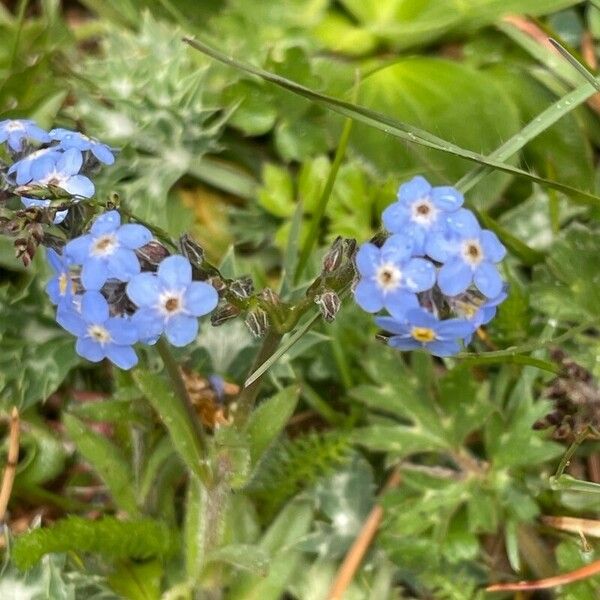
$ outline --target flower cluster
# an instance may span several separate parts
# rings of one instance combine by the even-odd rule
[[[423,177],[418,176],[399,187],[398,200],[383,211],[382,220],[390,235],[380,247],[370,242],[363,244],[357,253],[356,264],[360,277],[354,291],[356,302],[367,312],[376,313],[385,308],[390,315],[376,318],[376,323],[390,333],[388,345],[404,350],[424,348],[437,356],[448,356],[458,353],[461,343],[469,343],[474,332],[493,318],[500,303],[507,297],[505,285],[496,267],[507,251],[492,231],[482,229],[473,213],[462,207],[464,198],[454,187],[442,186],[432,187]]]
[[[218,293],[208,283],[192,281],[192,268],[187,258],[177,255],[164,257],[156,268],[144,261],[145,249],[153,242],[151,232],[144,226],[132,223],[121,224],[121,215],[113,209],[101,215],[93,223],[89,232],[68,242],[62,254],[50,249],[47,255],[54,274],[46,289],[52,302],[57,305],[57,322],[65,329],[77,337],[76,352],[94,363],[106,358],[121,368],[128,369],[137,364],[137,356],[132,346],[136,343],[154,344],[163,333],[173,346],[185,346],[196,338],[198,331],[197,317],[210,313],[218,304]]]
[[[93,197],[96,189],[88,174],[100,163],[110,165],[114,163],[114,154],[108,146],[81,133],[60,128],[45,131],[30,120],[20,119],[0,120],[0,144],[5,143],[12,162],[6,172],[6,180],[9,186],[18,187],[22,202],[26,208],[38,206],[47,207],[51,204],[52,188],[57,188],[64,194],[72,197],[75,202]],[[65,220],[67,210],[57,211],[53,221],[58,224]],[[27,190],[36,191],[35,197],[28,196]]]

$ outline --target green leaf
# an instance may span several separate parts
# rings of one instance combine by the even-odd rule
[[[164,568],[160,561],[154,560],[141,563],[125,562],[119,564],[116,569],[107,579],[113,590],[128,600],[160,600],[161,596],[161,583],[164,572]]]
[[[225,562],[235,567],[252,573],[259,576],[263,577],[267,576],[269,564],[269,557],[261,547],[253,545],[241,544],[232,544],[217,549],[209,553],[206,558],[207,562]]]
[[[292,415],[298,402],[300,391],[299,386],[291,386],[282,390],[275,395],[264,401],[253,412],[247,424],[247,432],[252,463],[255,464],[284,428]]]
[[[262,171],[263,186],[258,190],[258,203],[266,210],[272,214],[279,217],[286,218],[292,216],[295,208],[293,182],[290,174],[288,170],[267,162]]]
[[[185,410],[180,402],[174,400],[174,392],[162,377],[147,371],[137,370],[133,376],[135,382],[141,391],[161,418],[168,431],[174,447],[188,468],[202,479],[206,465],[206,459],[204,455],[194,427],[189,419],[189,415]]]
[[[217,50],[197,40],[183,38],[186,42],[196,49],[219,61],[250,74],[256,75],[281,87],[327,107],[333,111],[352,118],[401,139],[450,154],[512,174],[516,175],[563,192],[573,200],[585,204],[597,205],[600,201],[598,197],[590,193],[572,188],[559,182],[539,177],[528,172],[462,148],[416,127],[397,121],[390,117],[359,105],[352,104],[320,93],[292,81],[236,60]]]
[[[355,443],[362,445],[373,451],[391,453],[397,458],[408,456],[416,453],[446,449],[448,445],[447,441],[436,436],[420,426],[407,426],[398,424],[396,425],[374,425],[355,429],[353,438]]]
[[[94,469],[107,486],[116,504],[131,515],[137,515],[139,511],[136,500],[135,490],[133,486],[134,478],[130,467],[118,448],[105,437],[86,427],[82,421],[70,414],[63,413],[63,423],[69,436],[82,456]]]
[[[362,104],[390,118],[424,129],[431,129],[434,122],[436,136],[453,141],[455,145],[475,150],[481,154],[491,152],[504,140],[516,133],[519,128],[518,112],[510,98],[488,75],[453,61],[421,57],[401,60],[368,76],[361,84],[360,99]],[[419,148],[398,146],[393,152],[382,150],[382,135],[366,125],[357,125],[351,140],[352,147],[384,173],[422,172],[431,177],[439,177],[440,172],[445,180],[456,181],[468,172],[470,165],[450,154]],[[496,198],[507,182],[507,177],[495,175],[487,180],[485,190],[480,190],[479,206]],[[472,127],[472,122],[477,122],[479,127]],[[452,100],[447,96],[451,88]]]

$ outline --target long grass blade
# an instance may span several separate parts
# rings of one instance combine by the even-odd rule
[[[555,181],[540,177],[518,168],[460,147],[418,128],[396,120],[362,106],[353,104],[315,91],[293,81],[237,60],[197,40],[185,37],[184,41],[197,50],[223,63],[250,74],[257,76],[338,113],[411,143],[418,144],[517,176],[528,179],[540,185],[556,189],[570,197],[573,201],[587,205],[600,205],[600,198],[592,194]]]

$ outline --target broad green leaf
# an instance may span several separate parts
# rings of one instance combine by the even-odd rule
[[[141,563],[128,562],[118,566],[114,573],[109,576],[108,580],[112,588],[118,593],[128,600],[160,600],[161,596],[161,583],[164,573],[164,568],[160,561],[155,560]]]
[[[197,50],[223,63],[250,74],[258,76],[294,93],[307,98],[334,111],[406,141],[454,155],[508,173],[513,174],[566,193],[572,201],[595,205],[600,202],[600,198],[588,192],[572,188],[556,181],[539,177],[523,170],[470,151],[440,138],[428,132],[367,108],[316,92],[295,82],[237,60],[197,40],[184,37],[184,41]]]
[[[262,402],[252,413],[248,422],[246,431],[248,435],[250,452],[253,464],[255,464],[284,428],[292,415],[299,399],[300,388],[296,386],[291,386],[282,390],[275,395]]]
[[[397,424],[399,425],[373,425],[356,429],[353,437],[355,442],[373,451],[391,453],[397,458],[404,457],[416,453],[446,449],[448,445],[447,441],[436,436],[422,426],[408,426]]]
[[[294,196],[293,182],[288,170],[273,164],[268,163],[264,166],[262,174],[263,185],[258,192],[258,203],[266,210],[270,213],[276,216],[286,218],[291,216],[294,212],[295,203]]]
[[[134,380],[141,391],[161,418],[170,435],[174,447],[188,468],[194,473],[201,477],[205,476],[207,459],[204,455],[194,427],[187,412],[179,401],[175,400],[173,389],[167,385],[166,381],[161,377],[148,371],[139,370],[133,374]]]
[[[486,74],[452,61],[421,57],[401,60],[370,75],[361,84],[360,103],[388,117],[434,132],[441,139],[453,140],[453,144],[485,154],[490,152],[520,129],[517,108],[499,85]],[[384,173],[421,172],[435,179],[442,176],[444,181],[458,181],[471,168],[462,159],[430,150],[398,146],[393,152],[382,150],[383,139],[380,133],[361,124],[356,126],[351,139],[351,146]],[[480,206],[496,197],[507,182],[507,176],[496,174],[487,180],[485,188],[480,190],[476,205]]]
[[[63,423],[67,433],[84,459],[93,467],[95,471],[107,486],[117,506],[133,516],[139,514],[134,486],[134,478],[130,467],[118,448],[105,437],[86,427],[82,421],[70,414],[63,413]]]
[[[225,562],[237,568],[247,571],[259,576],[265,577],[269,569],[269,557],[261,547],[253,545],[243,544],[232,544],[217,549],[209,553],[206,558],[207,562]]]

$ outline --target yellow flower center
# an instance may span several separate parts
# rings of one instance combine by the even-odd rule
[[[107,234],[99,237],[94,243],[91,250],[91,253],[96,256],[106,256],[111,254],[115,251],[118,246],[117,237],[113,234]]]
[[[436,335],[433,329],[424,327],[412,327],[411,332],[411,336],[416,340],[424,343],[433,341],[436,339]]]

